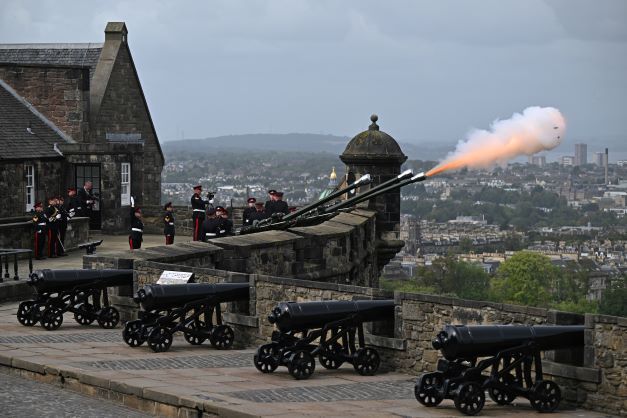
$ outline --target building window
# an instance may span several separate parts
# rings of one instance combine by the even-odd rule
[[[34,165],[28,164],[24,166],[25,180],[25,192],[26,212],[32,211],[34,207],[35,191],[35,172]]]
[[[131,174],[130,163],[121,163],[121,206],[130,206],[131,186]]]

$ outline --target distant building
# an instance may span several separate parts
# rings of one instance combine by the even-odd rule
[[[546,156],[542,155],[532,155],[534,156],[530,156],[530,164],[535,165],[539,167],[544,167],[546,164]]]
[[[600,167],[603,167],[604,165],[604,153],[602,152],[595,152],[594,157],[594,164]]]
[[[92,216],[91,228],[111,232],[127,231],[129,221],[128,210],[131,194],[141,206],[161,204],[161,175],[164,159],[148,107],[127,42],[127,30],[124,22],[109,22],[105,28],[105,43],[65,44],[0,44],[0,196],[4,197],[0,210],[0,218],[24,215],[33,208],[34,201],[44,201],[47,197],[65,194],[67,186],[81,188],[86,180],[93,181],[93,191],[100,195]]]
[[[587,164],[587,144],[581,143],[577,144],[575,144],[575,157],[574,164],[575,166],[579,166]]]
[[[626,167],[627,165],[627,160],[618,160],[617,163],[618,166],[621,167]]]
[[[329,182],[327,186],[322,192],[319,197],[318,200],[325,198],[336,190],[338,186],[337,173],[336,175],[335,167],[333,167],[331,172],[329,176]]]
[[[574,166],[575,164],[575,157],[573,156],[562,156],[561,159],[561,165],[565,167],[568,166]]]

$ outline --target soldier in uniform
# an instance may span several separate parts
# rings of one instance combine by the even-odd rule
[[[67,256],[64,245],[65,243],[65,238],[68,225],[69,215],[64,205],[64,200],[63,196],[57,196],[57,204],[56,206],[58,211],[61,216],[59,220],[59,237],[58,256]]]
[[[276,190],[272,189],[271,188],[268,192],[268,199],[270,199],[265,202],[265,210],[267,217],[270,217],[274,212],[274,208],[275,196]]]
[[[249,215],[249,221],[250,221],[249,225],[254,225],[255,221],[259,221],[267,218],[264,208],[264,204],[261,202],[256,202],[255,205],[255,211]]]
[[[205,242],[209,239],[217,237],[219,233],[220,220],[217,218],[215,209],[210,209],[207,214],[208,216],[206,220],[202,223],[200,237],[203,242]]]
[[[67,211],[69,219],[75,216],[80,216],[82,209],[81,205],[80,200],[76,194],[76,189],[71,187],[67,189],[68,197]]]
[[[273,206],[274,210],[274,213],[281,213],[285,215],[289,213],[289,208],[288,203],[282,200],[284,193],[279,191],[278,191],[276,192],[275,193],[275,201]]]
[[[44,253],[44,249],[47,231],[47,219],[44,214],[43,205],[41,202],[36,202],[34,206],[34,212],[32,220],[34,225],[34,247],[35,259],[40,260],[45,259]]]
[[[172,202],[167,202],[164,207],[164,233],[165,237],[166,245],[170,245],[174,243],[175,229],[175,218],[174,218]]]
[[[205,220],[205,216],[206,206],[208,202],[204,200],[201,195],[202,189],[202,185],[197,185],[193,187],[194,193],[191,199],[192,212],[193,228],[193,240],[197,241],[201,239],[201,235],[200,235],[203,222]]]
[[[216,213],[220,221],[219,236],[227,236],[232,234],[233,227],[233,223],[228,217],[228,211],[224,208],[219,205],[216,209]]]
[[[257,211],[256,210],[255,205],[257,200],[253,197],[249,197],[247,201],[249,206],[245,208],[243,212],[243,226],[247,226],[252,224],[252,220],[250,220],[250,215]]]
[[[131,225],[131,231],[129,237],[129,245],[132,252],[135,249],[140,249],[143,239],[143,230],[142,213],[139,207],[135,208],[134,199],[131,195],[130,221]]]
[[[83,187],[78,192],[78,196],[80,203],[80,210],[79,215],[82,216],[91,217],[92,212],[95,201],[95,197],[92,192],[93,185],[91,181],[86,181]]]
[[[45,211],[45,215],[47,219],[48,226],[47,231],[47,241],[48,245],[47,252],[49,258],[56,258],[58,253],[59,241],[59,224],[61,219],[61,215],[56,207],[57,201],[55,197],[50,197],[48,200],[48,205]]]

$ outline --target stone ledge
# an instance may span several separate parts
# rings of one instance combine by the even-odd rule
[[[373,346],[386,348],[401,351],[405,351],[407,348],[407,341],[406,339],[386,337],[369,334],[364,334],[366,344],[373,345]]]
[[[17,299],[21,300],[26,298],[31,297],[35,294],[32,287],[28,285],[25,280],[20,280],[16,281],[12,279],[5,279],[6,282],[0,283],[0,302]]]
[[[576,366],[552,362],[553,361],[542,361],[543,372],[553,376],[566,378],[593,383],[601,383],[601,370],[598,368],[593,368]]]
[[[243,326],[253,328],[259,328],[259,318],[256,316],[250,316],[234,313],[227,312],[223,312],[222,317],[223,315],[223,321],[229,323]]]

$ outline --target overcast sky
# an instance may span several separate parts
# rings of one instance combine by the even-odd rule
[[[198,138],[240,133],[295,132],[326,133],[351,136],[368,127],[370,113],[378,113],[380,127],[401,141],[457,141],[472,127],[485,128],[495,118],[504,118],[531,105],[556,106],[567,118],[567,137],[592,143],[598,137],[624,134],[627,143],[627,0],[564,0],[400,1],[249,0],[199,1],[73,1],[51,0],[25,1],[0,0],[0,43],[103,42],[106,21],[126,21],[129,43],[160,139]]]

